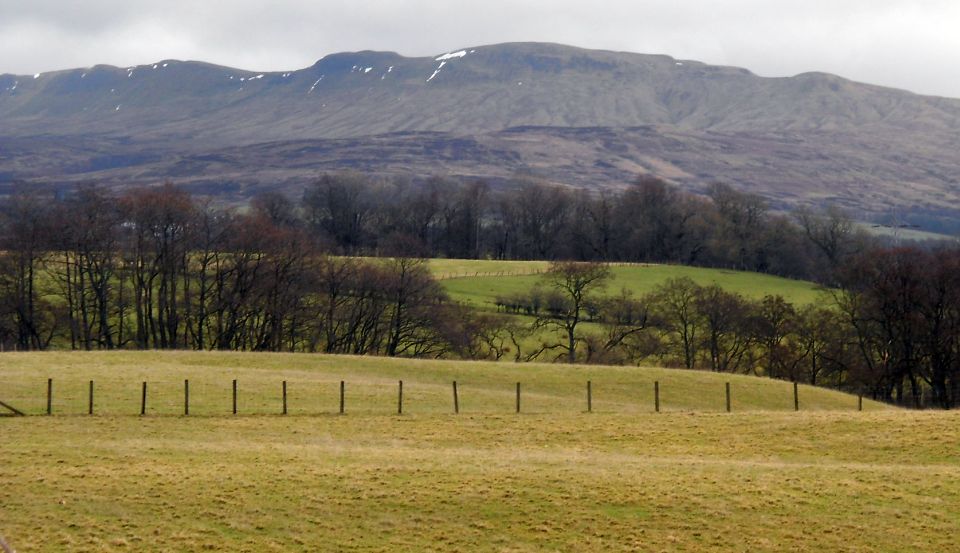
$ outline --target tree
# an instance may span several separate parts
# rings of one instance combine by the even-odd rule
[[[796,373],[804,374],[806,382],[812,385],[822,385],[825,378],[834,375],[838,387],[842,382],[842,372],[851,365],[849,342],[847,337],[848,327],[844,325],[842,316],[837,310],[817,305],[809,305],[797,311],[797,321],[795,338],[798,355],[796,356],[798,367]],[[806,367],[800,370],[800,366]]]
[[[714,183],[708,191],[719,218],[719,224],[712,241],[712,248],[721,259],[742,270],[759,270],[758,248],[767,217],[767,207],[762,198],[756,195],[738,191],[726,184]]]
[[[411,353],[417,355],[429,354],[441,345],[443,341],[438,333],[437,307],[447,300],[446,295],[430,274],[425,259],[419,258],[398,257],[390,260],[386,267],[386,294],[388,309],[388,325],[385,352],[389,357]]]
[[[612,273],[607,265],[599,263],[569,262],[552,262],[543,277],[544,282],[561,296],[563,302],[558,312],[553,315],[543,316],[538,319],[537,326],[556,329],[566,334],[566,343],[555,344],[554,346],[564,349],[569,363],[575,363],[578,339],[577,326],[583,321],[588,306],[595,301],[595,293],[604,288],[612,277]]]
[[[653,323],[664,332],[668,345],[679,350],[679,355],[685,368],[691,369],[695,367],[698,349],[698,337],[701,315],[697,308],[696,302],[701,288],[689,277],[669,278],[654,289],[649,298]]]
[[[775,378],[788,378],[793,381],[798,380],[798,375],[792,369],[796,367],[794,345],[792,338],[798,323],[798,314],[792,305],[785,301],[783,297],[778,295],[768,295],[763,298],[757,307],[755,318],[755,334],[764,364],[765,374]]]
[[[649,315],[648,308],[643,301],[636,299],[629,290],[623,289],[618,296],[604,299],[599,302],[599,320],[604,331],[601,336],[592,336],[587,338],[587,363],[603,363],[610,364],[638,360],[649,353],[642,335],[648,330]]]
[[[797,209],[795,216],[801,227],[805,236],[817,249],[826,261],[830,278],[834,277],[833,273],[840,267],[841,262],[857,252],[862,245],[863,238],[846,212],[835,206],[831,206],[819,212],[806,208]]]
[[[52,338],[52,306],[43,298],[41,282],[37,275],[42,273],[44,263],[52,246],[52,236],[55,219],[50,201],[34,191],[23,189],[17,191],[3,207],[0,217],[0,247],[7,269],[2,273],[7,277],[0,280],[4,297],[3,303],[14,320],[16,345],[22,350],[44,349]]]
[[[716,372],[736,372],[742,360],[752,346],[748,325],[750,316],[750,308],[746,300],[737,294],[725,291],[715,284],[695,290],[694,308],[699,316],[695,319],[701,328],[699,334],[702,338],[708,357],[710,369]]]
[[[137,343],[142,348],[155,348],[168,349],[188,346],[185,309],[189,308],[189,302],[184,302],[184,297],[189,295],[192,282],[189,269],[189,249],[196,216],[192,197],[185,191],[170,184],[159,187],[148,187],[131,190],[120,201],[131,236],[127,251],[133,274],[134,305],[136,313]]]
[[[366,244],[368,219],[374,207],[371,183],[361,175],[350,173],[324,175],[304,192],[303,201],[306,217],[309,226],[321,239],[326,238],[343,253],[349,255],[359,253]]]

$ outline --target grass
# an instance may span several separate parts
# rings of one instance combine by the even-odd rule
[[[520,416],[496,413],[391,415],[190,417],[73,416],[0,419],[3,447],[0,468],[0,531],[21,551],[495,551],[756,551],[940,552],[954,550],[960,525],[960,414],[895,410],[708,413],[579,413],[574,408]],[[120,360],[81,356],[72,370],[114,371]],[[212,372],[246,366],[235,357],[207,360]],[[12,365],[23,374],[34,361],[3,358],[4,375]],[[140,359],[147,372],[164,363],[161,356]],[[268,356],[257,361],[264,373],[279,370]],[[382,376],[392,378],[400,367],[386,365]],[[358,379],[368,370],[347,362]],[[440,369],[426,365],[427,376]]]
[[[617,294],[624,287],[638,296],[647,293],[670,278],[688,277],[702,285],[716,284],[729,291],[739,293],[748,298],[759,299],[766,295],[779,295],[799,306],[815,303],[824,299],[825,291],[814,283],[749,272],[667,265],[625,265],[612,267],[613,278],[606,289],[606,294]],[[526,292],[541,280],[540,275],[528,274],[544,270],[548,265],[544,262],[504,262],[431,260],[431,269],[438,275],[444,278],[442,284],[450,295],[455,299],[477,307],[493,309],[497,297]],[[469,276],[477,273],[497,272],[498,267],[504,276]],[[475,271],[470,270],[471,264],[477,264]],[[487,267],[486,263],[501,264]],[[451,277],[452,274],[468,276]]]
[[[437,278],[442,279],[472,277],[478,277],[482,275],[492,276],[501,274],[508,275],[522,275],[540,272],[548,268],[549,262],[543,261],[479,260],[444,259],[437,259],[429,260],[429,265],[431,270]]]
[[[55,412],[66,416],[0,418],[3,448],[0,469],[0,532],[21,551],[507,551],[950,551],[960,527],[960,413],[900,411],[867,401],[864,412],[855,412],[855,397],[802,386],[800,413],[792,412],[790,385],[763,379],[674,370],[448,362],[282,354],[111,352],[3,354],[0,358],[0,398],[41,413],[47,377],[55,378]],[[196,406],[205,416],[180,417],[183,377],[196,383]],[[142,378],[158,388],[151,417],[135,417]],[[244,413],[275,413],[267,416],[229,416],[229,381],[240,379]],[[89,378],[98,382],[98,416],[66,415],[85,411],[84,389]],[[291,382],[291,404],[301,416],[278,416],[280,379]],[[303,414],[335,411],[337,382],[348,381],[347,416]],[[450,414],[449,380],[463,382],[463,414]],[[403,417],[395,415],[395,381],[404,377],[409,407]],[[525,414],[513,415],[513,381],[525,382]],[[583,413],[583,383],[588,378],[594,381],[596,413]],[[649,384],[661,381],[665,413],[653,414]],[[733,382],[734,414],[723,413],[722,382]]]
[[[53,378],[53,410],[55,414],[85,414],[88,408],[88,381],[95,380],[95,413],[111,415],[137,415],[140,411],[142,381],[148,383],[147,414],[176,415],[184,411],[184,380],[190,380],[190,409],[192,415],[226,415],[232,412],[232,380],[238,380],[238,411],[242,414],[279,414],[282,410],[282,381],[287,381],[289,414],[313,414],[336,413],[339,409],[339,381],[346,381],[346,410],[352,414],[391,414],[397,411],[398,380],[404,380],[404,413],[430,415],[452,412],[452,381],[457,380],[462,413],[505,414],[515,411],[515,383],[522,382],[522,410],[531,413],[580,413],[586,409],[586,381],[592,381],[594,410],[609,413],[646,413],[654,410],[653,383],[659,381],[662,411],[686,411],[717,412],[725,410],[725,382],[731,382],[733,410],[793,410],[793,392],[791,383],[754,377],[672,369],[420,360],[298,354],[260,354],[209,352],[58,352],[1,354],[0,399],[29,414],[45,414],[47,378]],[[822,388],[800,386],[799,397],[803,410],[856,410],[858,398]],[[865,410],[885,409],[882,404],[865,401]]]

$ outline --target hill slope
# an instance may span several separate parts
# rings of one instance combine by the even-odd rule
[[[621,186],[638,173],[653,173],[695,189],[714,179],[736,182],[786,204],[839,198],[856,208],[878,212],[900,204],[931,212],[953,209],[958,201],[960,102],[852,82],[832,75],[812,73],[789,78],[762,78],[744,70],[658,56],[578,49],[559,45],[518,43],[471,48],[430,58],[407,58],[386,51],[334,54],[299,72],[259,73],[195,62],[166,61],[130,68],[101,66],[28,76],[0,76],[0,180],[59,184],[88,179],[113,184],[174,179],[207,191],[227,191],[243,197],[263,186],[282,186],[293,192],[321,171],[353,168],[384,174],[448,174],[501,180],[519,172],[531,172],[554,182],[579,186]]]
[[[1,400],[29,414],[45,413],[47,378],[54,378],[54,414],[86,414],[88,406],[88,381],[95,380],[95,409],[98,414],[135,415],[140,412],[141,382],[148,381],[148,414],[183,414],[185,378],[190,380],[191,414],[229,416],[232,408],[232,380],[238,380],[238,410],[240,414],[279,414],[282,409],[282,381],[288,381],[288,407],[291,414],[335,413],[338,409],[339,381],[346,381],[346,410],[353,414],[396,414],[399,379],[404,381],[404,412],[408,414],[443,414],[453,412],[451,382],[458,381],[461,411],[465,414],[513,414],[516,382],[523,382],[523,411],[529,413],[579,413],[586,410],[585,383],[590,379],[594,385],[593,410],[611,413],[641,413],[653,411],[653,382],[660,381],[662,411],[723,411],[725,407],[724,382],[731,382],[734,411],[793,410],[793,395],[791,383],[756,377],[670,369],[559,365],[555,364],[436,361],[386,358],[293,354],[258,354],[215,352],[51,352],[45,353],[1,354],[0,379],[4,383]],[[857,397],[826,389],[800,386],[801,410],[857,410]],[[886,405],[864,401],[865,410],[888,409]]]

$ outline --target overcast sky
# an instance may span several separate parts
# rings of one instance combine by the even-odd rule
[[[283,70],[304,68],[328,53],[366,49],[391,50],[408,56],[438,54],[463,47],[511,41],[547,41],[586,47],[664,54],[711,63],[742,66],[764,76],[785,76],[813,70],[829,72],[857,80],[903,88],[922,93],[960,97],[960,0],[390,0],[0,0],[0,73],[26,74],[105,63],[121,66],[143,64],[168,58],[200,60],[254,70]]]

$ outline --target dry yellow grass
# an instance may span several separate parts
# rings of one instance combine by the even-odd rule
[[[199,418],[163,417],[38,417],[0,420],[4,444],[0,488],[3,533],[22,551],[891,551],[951,551],[960,525],[959,416],[955,414],[895,412],[855,413],[810,413],[617,415],[613,414],[361,416]]]
[[[115,354],[22,354],[0,356],[0,399],[16,380],[44,384],[48,373],[65,382],[90,376],[131,380],[135,407],[140,376],[175,382],[206,370],[215,379],[240,372],[244,382],[278,383],[282,375],[325,388],[344,375],[359,388],[347,415],[174,416],[182,396],[172,392],[169,416],[42,416],[0,419],[0,533],[21,551],[688,551],[954,551],[960,522],[960,414],[878,409],[858,414],[852,397],[802,388],[809,398],[820,392],[821,411],[792,412],[792,397],[778,398],[788,385],[759,379],[734,379],[735,389],[777,395],[776,399],[744,398],[738,413],[726,414],[714,396],[714,375],[670,370],[449,363],[285,355],[119,353]],[[649,395],[630,400],[632,386],[655,376],[671,386],[677,403],[663,414],[650,413]],[[512,415],[512,386],[500,391],[498,382],[514,380],[521,372],[543,390],[531,399],[532,414]],[[582,390],[565,390],[589,375],[606,395],[599,413],[583,414]],[[463,415],[449,414],[447,380],[454,375],[472,382]],[[397,374],[412,382],[409,414],[393,415]],[[710,385],[710,402],[697,409],[696,386]],[[336,389],[327,394],[326,412],[335,411]]]
[[[724,411],[726,382],[731,382],[733,410],[793,410],[793,386],[787,382],[752,377],[673,369],[420,360],[298,354],[264,354],[209,352],[117,352],[73,352],[9,353],[0,355],[0,399],[32,414],[45,414],[47,378],[53,378],[53,413],[58,414],[85,414],[88,406],[88,381],[95,380],[95,412],[102,415],[139,415],[142,382],[148,382],[147,414],[156,415],[181,415],[184,405],[184,380],[190,380],[190,410],[192,415],[225,415],[232,411],[232,380],[238,380],[238,411],[242,414],[276,414],[282,411],[282,381],[288,381],[288,411],[292,414],[335,413],[339,407],[339,381],[346,381],[346,408],[350,413],[389,414],[396,411],[398,380],[404,380],[404,411],[413,414],[439,414],[452,412],[452,381],[458,381],[463,413],[511,413],[514,409],[516,381],[522,383],[522,408],[525,413],[577,413],[586,410],[586,381],[593,381],[594,409],[601,412],[644,413],[654,410],[654,381],[660,382],[662,411]],[[857,410],[857,397],[820,388],[800,386],[800,401],[802,410]],[[887,408],[882,404],[864,401],[865,410]]]

